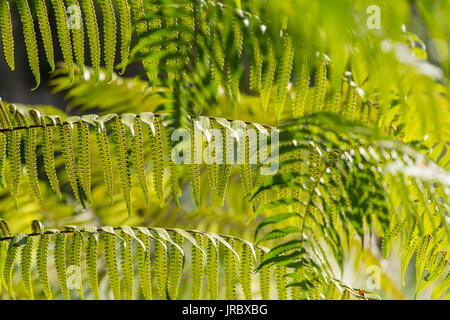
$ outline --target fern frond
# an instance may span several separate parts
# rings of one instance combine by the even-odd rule
[[[85,121],[80,121],[76,123],[77,136],[78,150],[78,168],[79,172],[78,175],[80,184],[84,192],[87,201],[90,205],[92,203],[91,188],[91,179],[90,156],[90,149],[89,130],[88,125]]]
[[[42,196],[39,187],[37,168],[36,146],[37,142],[37,129],[35,128],[29,127],[26,132],[24,148],[25,152],[25,159],[26,171],[29,183],[33,192],[34,196],[40,201],[42,201]],[[29,111],[35,119],[35,124],[39,125],[39,115],[32,111]]]
[[[52,39],[52,34],[48,18],[47,8],[45,0],[37,0],[34,2],[36,13],[38,20],[39,28],[44,46],[45,51],[47,60],[51,69],[51,71],[55,71],[54,54]]]
[[[14,53],[14,42],[12,26],[10,8],[9,0],[0,0],[0,27],[2,38],[3,48],[5,57],[8,65],[11,70],[15,70]]]
[[[426,275],[416,290],[416,296],[422,291],[426,288],[431,285],[431,283],[435,281],[444,274],[445,271],[447,266],[448,262],[445,256],[443,256],[436,267]]]
[[[422,274],[424,270],[426,263],[425,259],[427,258],[428,251],[430,247],[431,239],[431,235],[425,235],[419,245],[417,249],[416,263],[415,268],[416,266],[416,286],[418,286],[422,277]]]
[[[417,228],[414,228],[411,233],[410,239],[402,253],[401,259],[402,279],[402,283],[405,284],[404,279],[404,275],[406,271],[408,265],[416,249],[418,240],[419,240],[419,236]]]
[[[133,144],[133,164],[137,173],[139,184],[141,188],[145,198],[147,207],[149,205],[150,201],[149,191],[147,185],[147,181],[144,164],[144,148],[142,128],[142,122],[140,118],[136,117],[134,121],[133,127],[134,131]]]
[[[170,248],[169,271],[167,290],[169,299],[173,300],[177,299],[179,286],[181,280],[182,272],[184,264],[184,256],[180,250],[172,245]],[[184,239],[182,235],[178,233],[174,233],[172,237],[173,241],[182,248],[184,241]]]
[[[100,4],[102,12],[103,18],[104,47],[104,58],[108,75],[108,79],[111,80],[114,66],[115,55],[116,39],[116,20],[111,0],[100,0]]]
[[[287,298],[286,282],[285,278],[286,268],[283,266],[277,265],[275,269],[275,278],[278,295],[278,299],[281,300],[286,300]]]
[[[143,295],[146,300],[152,300],[152,281],[151,270],[150,251],[151,247],[150,242],[151,237],[147,234],[150,234],[147,229],[143,228],[147,233],[142,232],[142,231],[138,233],[138,237],[142,242],[145,246],[145,251],[142,246],[137,246],[138,269],[140,286]]]
[[[203,240],[200,234],[195,234],[195,239],[199,247],[191,246],[192,262],[192,275],[191,298],[194,300],[198,300],[201,294],[204,276],[204,261],[203,257],[202,252],[199,248],[203,248]]]
[[[81,232],[77,230],[79,229],[73,228],[72,239],[70,254],[70,263],[71,265],[77,267],[81,272],[81,258],[82,252],[83,238]],[[80,272],[79,282],[78,292],[79,292],[80,299],[84,299],[84,295],[83,290],[81,273]],[[66,228],[70,230],[71,229],[66,227]]]
[[[30,9],[27,0],[17,0],[16,3],[19,13],[22,22],[26,48],[29,64],[33,74],[35,78],[36,84],[35,88],[39,87],[40,81],[39,60],[35,30],[34,29],[34,25]]]
[[[44,167],[51,187],[56,194],[57,194],[58,198],[62,197],[59,184],[58,178],[56,173],[55,164],[55,160],[53,138],[53,131],[52,127],[46,125],[46,120],[49,119],[55,124],[54,119],[46,117],[41,117],[41,124],[43,128],[44,133],[42,136],[43,156],[44,162]]]
[[[218,197],[219,205],[223,206],[225,199],[227,189],[232,167],[231,161],[235,161],[232,157],[233,143],[233,139],[230,132],[228,120],[221,121],[221,119],[217,120],[222,122],[220,130],[222,134],[222,151],[221,149],[222,157],[222,163],[218,165],[217,193]]]
[[[114,134],[116,151],[116,159],[118,164],[119,170],[120,180],[122,191],[126,204],[129,215],[131,214],[131,185],[129,169],[128,160],[128,148],[126,143],[126,139],[123,124],[119,117],[116,115],[113,119]]]
[[[195,206],[198,207],[200,206],[200,173],[199,158],[199,154],[201,151],[201,145],[199,149],[199,141],[198,143],[200,137],[197,130],[195,128],[195,120],[191,118],[190,131],[190,159],[189,172],[193,198]]]
[[[85,66],[84,56],[85,52],[84,47],[84,34],[83,21],[80,4],[78,0],[67,0],[68,9],[72,11],[68,13],[72,15],[72,18],[76,18],[76,25],[71,25],[72,35],[72,41],[73,51],[75,58],[75,60],[82,74],[84,74],[84,64]]]
[[[294,56],[294,52],[292,40],[291,36],[286,32],[283,36],[283,45],[282,43],[283,50],[283,54],[281,58],[280,65],[280,69],[278,73],[277,82],[277,86],[275,102],[275,108],[274,106],[277,122],[278,122],[283,111],[285,104],[288,87],[290,80],[292,69],[292,65]]]
[[[22,168],[21,161],[21,132],[12,131],[9,137],[8,146],[9,144],[8,150],[9,148],[8,156],[10,165],[11,175],[12,180],[9,187],[10,189],[11,196],[17,205],[19,182],[20,184]],[[14,117],[16,122],[21,119],[18,114]],[[7,119],[6,111],[4,109],[3,113],[6,117],[4,118]]]
[[[316,70],[314,80],[315,84],[314,89],[314,97],[311,112],[318,112],[323,110],[325,99],[326,90],[327,70],[325,61],[321,61],[317,67],[316,65]]]
[[[30,300],[34,300],[34,296],[32,284],[31,267],[32,269],[32,258],[34,247],[34,237],[26,237],[26,242],[24,247],[22,248],[20,270],[22,282],[27,296]]]
[[[252,254],[250,249],[248,245],[244,244],[242,246],[241,256],[240,273],[240,281],[244,295],[246,300],[252,300],[252,290],[251,285],[252,283],[251,276],[253,269],[253,265],[254,263]]]
[[[206,248],[207,260],[206,266],[207,284],[207,288],[210,300],[214,300],[218,299],[218,281],[219,283],[218,274],[218,247],[214,239],[208,236],[207,250]]]
[[[123,286],[126,300],[132,300],[133,298],[134,269],[133,265],[132,250],[133,246],[132,245],[132,237],[128,234],[122,231],[121,237],[125,240],[121,242],[121,265],[123,273]]]
[[[123,74],[127,65],[130,48],[131,38],[131,13],[129,5],[127,0],[119,0],[118,3],[119,12],[120,20],[121,44],[121,74]]]
[[[107,228],[105,227],[101,229],[105,231],[104,238],[104,249],[107,271],[109,279],[109,284],[113,294],[115,300],[121,300],[120,277],[118,267],[118,261],[119,261],[116,243],[116,237],[121,238],[114,232],[113,228]]]
[[[155,275],[158,292],[162,299],[168,299],[167,292],[167,283],[168,263],[167,258],[168,252],[166,244],[161,241],[155,241]]]
[[[18,246],[16,243],[18,239],[16,235],[13,240],[10,244],[7,252],[4,264],[2,278],[3,276],[3,282],[5,285],[7,289],[9,294],[14,301],[15,299],[15,294],[13,289],[12,280],[14,264],[18,251]]]
[[[65,167],[70,185],[75,196],[79,203],[84,207],[85,207],[84,199],[82,197],[79,182],[77,169],[75,159],[73,148],[72,139],[72,131],[69,124],[64,124],[58,116],[56,119],[56,124],[58,127],[60,142],[62,145],[62,150],[64,158],[65,163]]]
[[[161,127],[162,125],[160,119],[155,117],[153,120],[153,127],[151,127],[150,138],[150,144],[152,152],[152,165],[153,185],[159,200],[161,208],[164,204],[164,195],[162,186],[163,184],[164,167],[163,158],[163,145]]]
[[[265,266],[260,269],[259,280],[261,294],[261,298],[264,300],[268,300],[270,297],[270,280],[271,282],[270,273],[270,269],[268,265]],[[262,250],[260,250],[260,254],[259,259],[260,261],[264,258],[265,252]]]
[[[52,5],[55,16],[57,27],[57,32],[60,46],[68,72],[71,82],[73,81],[74,73],[74,68],[72,50],[70,35],[68,28],[68,22],[64,4],[63,0],[51,0]]]
[[[431,299],[437,299],[443,294],[447,291],[450,286],[450,271],[449,271],[445,278],[435,287],[431,295]]]
[[[98,244],[99,240],[97,232],[90,232],[88,237],[88,241],[86,251],[86,260],[88,275],[88,280],[91,291],[95,299],[98,300],[100,299],[99,295],[98,278],[97,268],[98,250]]]
[[[107,133],[103,125],[98,125],[97,128],[96,134],[98,150],[99,150],[102,164],[103,174],[106,190],[111,199],[113,198],[113,177],[111,156],[110,153]]]
[[[306,57],[303,57],[300,65],[296,66],[299,70],[296,71],[295,92],[295,98],[293,106],[293,116],[296,118],[300,117],[304,114],[307,100],[308,90],[310,83],[310,77],[307,59]]]
[[[90,52],[90,57],[93,68],[95,72],[95,77],[97,81],[99,79],[100,65],[100,47],[99,34],[97,22],[96,13],[94,9],[94,5],[92,0],[81,0],[83,11],[85,15],[85,23],[89,42]]]
[[[276,62],[275,51],[272,43],[268,39],[268,53],[266,67],[263,76],[261,92],[261,103],[264,114],[268,111],[267,110],[271,94],[276,67]]]
[[[49,246],[50,242],[48,234],[42,233],[39,238],[38,244],[37,255],[37,267],[40,283],[45,295],[49,301],[53,299],[53,297],[48,276],[48,256]]]
[[[60,233],[56,233],[56,240],[54,250],[55,258],[55,262],[57,275],[62,293],[66,300],[70,300],[70,297],[67,283],[68,283],[67,275],[66,260],[66,241],[67,237],[66,234]]]
[[[233,300],[237,297],[235,295],[236,273],[236,259],[234,254],[228,249],[224,248],[224,254],[225,276],[225,300]],[[234,247],[235,244],[233,239],[229,239],[230,246]]]
[[[250,90],[259,91],[261,87],[262,79],[261,80],[262,72],[262,62],[263,58],[260,47],[259,41],[257,37],[251,35],[252,41],[252,48],[251,46],[252,57],[250,60],[251,63],[250,66],[249,84]]]

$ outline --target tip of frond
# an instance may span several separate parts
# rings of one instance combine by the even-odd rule
[[[33,91],[37,89],[38,89],[39,85],[40,87],[40,82],[39,79],[36,83],[36,86],[30,90]]]

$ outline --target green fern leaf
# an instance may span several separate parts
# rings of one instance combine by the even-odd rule
[[[432,300],[437,299],[444,293],[447,291],[450,286],[450,271],[446,276],[434,289],[431,295],[431,298]]]
[[[253,257],[250,249],[247,244],[242,244],[241,258],[240,271],[240,281],[244,295],[246,300],[252,300],[252,290],[251,285],[252,283],[251,276],[254,263]]]
[[[276,94],[275,105],[274,110],[275,108],[276,118],[277,122],[278,122],[285,106],[286,96],[288,89],[290,79],[292,70],[292,65],[294,54],[292,39],[289,34],[283,34],[283,45],[282,43],[283,50],[283,54],[281,58],[280,65],[280,69],[278,73]]]
[[[285,277],[286,271],[286,267],[281,265],[276,265],[275,272],[275,278],[276,286],[278,294],[278,299],[281,300],[286,300],[287,298],[286,281]]]
[[[109,283],[115,300],[121,300],[120,277],[118,267],[118,263],[119,259],[117,254],[116,237],[123,240],[122,238],[115,233],[113,227],[104,227],[101,229],[105,232],[104,237],[104,251],[106,263],[107,272],[109,279]]]
[[[113,119],[114,136],[115,140],[116,152],[116,159],[118,164],[122,191],[126,204],[129,216],[131,213],[131,185],[129,169],[128,160],[128,151],[123,123],[116,114]]]
[[[201,234],[195,233],[195,239],[199,247],[191,246],[192,257],[191,255],[192,266],[191,269],[192,275],[191,298],[194,300],[199,300],[202,288],[204,272],[204,261],[202,251],[199,249],[203,247],[203,240]]]
[[[122,231],[121,236],[124,240],[121,244],[121,264],[123,276],[123,286],[125,294],[125,300],[132,300],[133,298],[134,269],[132,251],[133,246],[132,245],[132,237],[128,234]]]
[[[8,156],[10,165],[11,175],[10,191],[11,195],[17,206],[18,195],[18,191],[21,178],[22,169],[21,158],[21,133],[17,130],[13,130],[9,136],[9,152]],[[21,120],[18,115],[15,118],[16,122]]]
[[[72,142],[72,130],[69,124],[63,123],[59,117],[55,119],[59,131],[60,143],[62,143],[62,150],[65,162],[65,167],[70,185],[76,198],[81,205],[85,207],[84,200],[81,195],[76,165],[75,159]]]
[[[164,168],[163,155],[163,150],[161,126],[162,125],[160,120],[156,116],[153,121],[153,125],[152,132],[150,135],[150,145],[152,152],[151,154],[152,158],[152,168],[153,182],[154,188],[158,197],[161,208],[164,204],[163,183]]]
[[[115,55],[116,39],[116,19],[114,13],[113,5],[111,0],[101,0],[100,3],[103,16],[103,22],[104,44],[104,57],[109,81],[112,79],[112,75],[114,66]]]
[[[83,190],[88,203],[91,204],[92,202],[91,187],[91,178],[90,155],[90,148],[89,131],[88,124],[83,121],[76,122],[78,149],[78,167],[79,173],[78,175],[80,184]]]
[[[7,254],[9,245],[7,241],[1,241],[0,244],[0,288],[2,287],[3,283],[3,272],[5,264]],[[1,218],[0,219],[0,236],[3,237],[10,237],[11,233],[8,225],[6,221]]]
[[[222,144],[222,164],[218,164],[218,173],[217,190],[219,205],[223,206],[224,204],[228,182],[230,177],[232,166],[229,162],[234,160],[231,155],[233,146],[232,143],[233,142],[229,128],[229,124],[227,120],[224,120],[221,124],[221,131],[223,139]],[[222,119],[216,119],[219,121]]]
[[[3,275],[2,273],[3,279],[3,281],[7,289],[9,294],[14,301],[15,299],[15,294],[13,289],[12,280],[14,264],[18,251],[18,245],[15,243],[19,240],[18,236],[20,235],[16,235],[12,241],[9,245],[9,246],[4,264]]]
[[[322,61],[316,68],[315,78],[314,79],[315,83],[314,90],[314,97],[312,105],[312,109],[311,112],[318,112],[323,110],[325,98],[326,90],[327,70],[326,66],[325,61]]]
[[[23,31],[28,59],[30,67],[35,78],[36,83],[35,90],[40,84],[40,80],[39,61],[35,30],[31,13],[27,0],[17,0],[16,3],[22,23],[23,27]]]
[[[26,132],[24,149],[25,151],[25,156],[26,172],[28,179],[30,185],[34,195],[39,201],[42,201],[42,196],[39,188],[39,184],[37,170],[37,164],[36,150],[37,138],[37,128],[29,127]],[[32,114],[35,120],[35,124],[39,124],[39,116],[35,110],[30,110],[30,114]]]
[[[138,176],[138,180],[146,201],[146,206],[148,207],[150,200],[149,191],[147,185],[147,180],[145,171],[144,160],[145,162],[144,155],[144,147],[142,129],[142,123],[141,118],[137,117],[134,121],[133,127],[134,131],[133,150],[133,163]]]
[[[261,296],[263,300],[267,300],[270,299],[270,272],[270,268],[268,264],[260,269],[259,276],[259,282],[260,286]],[[265,252],[262,250],[260,250],[260,254],[259,258],[260,262],[264,258]]]
[[[34,300],[34,296],[33,292],[31,272],[32,264],[32,257],[34,246],[34,240],[32,236],[26,237],[26,241],[25,245],[22,250],[21,254],[21,258],[20,269],[21,277],[25,292],[27,296],[30,300]]]
[[[81,0],[83,11],[85,15],[85,23],[87,31],[88,41],[89,39],[90,55],[91,61],[95,74],[96,81],[99,79],[100,63],[100,47],[99,34],[96,16],[96,13],[94,9],[94,5],[92,0]]]
[[[58,280],[60,285],[61,291],[66,300],[70,300],[70,296],[67,283],[68,283],[67,275],[66,258],[66,252],[65,254],[66,247],[66,243],[67,235],[63,233],[56,233],[56,239],[54,251],[55,257],[55,263],[57,274]]]
[[[168,271],[167,254],[167,247],[165,243],[160,240],[155,242],[155,275],[158,292],[162,299],[167,299],[167,275]]]
[[[300,117],[304,114],[307,97],[308,90],[310,82],[310,76],[306,57],[303,57],[302,60],[301,65],[296,73],[295,90],[295,98],[293,106],[293,116],[296,118]]]
[[[12,71],[15,70],[14,55],[14,42],[12,26],[9,0],[0,0],[0,25],[4,54],[8,65]]]
[[[209,239],[206,252],[207,254],[206,270],[207,280],[207,287],[210,300],[214,300],[218,299],[218,271],[219,267],[218,262],[218,248],[216,243],[214,239],[208,236]]]
[[[81,74],[84,75],[84,67],[85,63],[84,58],[84,34],[83,21],[81,12],[81,8],[79,4],[78,0],[67,0],[68,9],[73,18],[76,18],[76,25],[71,25],[72,36],[73,54],[74,52],[75,59],[80,69]]]
[[[145,251],[142,246],[137,246],[138,267],[140,287],[143,295],[146,300],[152,300],[152,283],[151,272],[150,249],[150,242],[151,237],[143,232],[139,232],[138,237],[145,246]],[[145,229],[147,232],[149,235],[148,229]]]
[[[171,246],[170,249],[169,270],[167,291],[168,293],[168,298],[171,300],[175,300],[178,296],[178,292],[181,279],[184,262],[184,257],[181,251],[177,247]],[[183,246],[184,239],[180,233],[174,233],[172,238],[175,243],[181,247]]]
[[[40,281],[42,289],[43,289],[44,293],[48,300],[52,300],[53,298],[48,276],[48,258],[49,242],[50,244],[49,238],[49,234],[41,233],[38,244],[37,255],[37,268]]]
[[[249,83],[250,90],[259,91],[261,87],[262,79],[261,81],[262,75],[262,56],[258,38],[257,36],[251,34],[252,42],[252,52],[250,68]]]
[[[250,201],[251,194],[253,187],[250,159],[250,137],[247,135],[245,135],[243,141],[239,143],[242,145],[244,157],[244,163],[240,165],[240,174],[244,195],[247,200]]]
[[[419,239],[418,231],[415,227],[411,233],[410,239],[405,249],[402,250],[401,262],[402,276],[402,283],[405,284],[404,279],[404,275],[406,271],[408,265],[417,247],[417,242]]]
[[[44,46],[45,51],[48,62],[52,72],[55,70],[54,55],[53,43],[51,30],[48,18],[48,14],[46,5],[45,0],[37,0],[34,2],[36,11],[36,15],[38,19],[39,28]]]
[[[83,238],[81,232],[75,227],[73,227],[72,239],[70,255],[70,263],[81,271],[81,256],[82,252]],[[82,301],[84,297],[82,281],[81,275],[79,279],[79,285],[78,289],[80,298]],[[70,227],[66,227],[66,228],[71,229]]]
[[[419,286],[420,281],[422,277],[422,274],[424,270],[426,262],[425,260],[427,257],[428,251],[430,247],[431,239],[431,235],[425,235],[419,245],[417,249],[416,264],[416,286]]]
[[[390,230],[388,234],[387,233],[383,239],[382,246],[382,251],[383,257],[387,258],[389,254],[390,248],[395,239],[397,238],[400,233],[401,229],[403,225],[401,222],[397,222],[399,223],[394,224]]]
[[[68,28],[68,21],[63,0],[51,0],[52,5],[55,15],[56,20],[58,37],[60,46],[68,72],[71,83],[73,81],[74,73],[74,68],[72,51],[70,38],[70,34]]]
[[[237,297],[235,295],[236,273],[236,259],[234,254],[228,248],[224,248],[224,258],[225,280],[225,300],[233,300]],[[234,239],[230,238],[228,241],[231,247],[235,247]]]
[[[99,295],[98,278],[97,268],[98,252],[98,243],[99,241],[97,232],[90,232],[88,238],[88,242],[86,250],[86,256],[88,276],[88,280],[91,291],[95,299],[98,300],[100,299]]]
[[[191,118],[190,129],[190,157],[189,172],[192,191],[192,195],[194,200],[194,204],[198,207],[200,206],[200,175],[199,154],[201,152],[201,148],[198,141],[200,137],[197,130],[195,130],[194,120]]]
[[[123,74],[128,63],[128,58],[130,49],[131,37],[131,15],[130,8],[128,4],[127,0],[119,0],[118,5],[120,20],[121,44],[121,74]]]
[[[438,263],[438,264],[435,269],[430,272],[430,273],[426,275],[422,282],[421,281],[420,285],[416,290],[416,296],[426,288],[434,281],[441,277],[442,275],[445,271],[448,263],[444,256]]]
[[[97,137],[97,144],[102,164],[103,174],[106,190],[111,199],[113,198],[113,177],[111,156],[110,153],[107,133],[103,125],[98,125],[96,137]]]
[[[44,167],[51,187],[60,200],[62,198],[58,178],[56,173],[55,164],[54,148],[53,139],[53,131],[52,127],[47,125],[46,119],[51,119],[54,126],[55,122],[52,118],[45,117],[41,117],[41,124],[43,127],[44,133],[42,137],[43,155],[44,163]]]
[[[275,72],[276,66],[276,62],[275,51],[271,42],[268,40],[268,50],[267,59],[268,59],[266,68],[263,76],[261,92],[261,103],[264,114],[266,114],[270,98]]]

